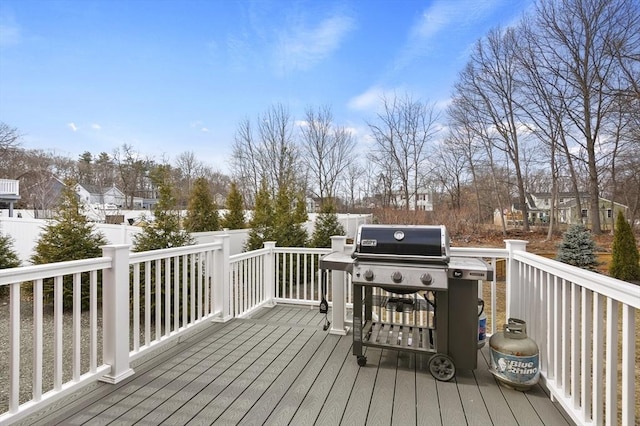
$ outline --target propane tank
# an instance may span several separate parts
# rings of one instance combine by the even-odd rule
[[[502,384],[520,391],[526,391],[535,385],[539,379],[539,352],[537,344],[526,335],[526,321],[514,318],[509,318],[508,323],[504,325],[504,331],[493,334],[489,340],[491,363],[490,371]]]
[[[478,298],[478,349],[484,347],[486,342],[486,325],[487,317],[484,311],[484,302],[482,298]]]

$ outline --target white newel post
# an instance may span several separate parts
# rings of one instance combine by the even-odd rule
[[[233,293],[232,288],[232,283],[230,277],[230,236],[226,234],[218,236],[222,241],[222,252],[216,252],[214,268],[213,285],[213,290],[214,310],[217,314],[212,321],[219,322],[225,322],[230,320],[234,317],[231,311]]]
[[[115,385],[135,373],[129,364],[129,338],[130,330],[129,321],[130,317],[129,282],[129,251],[130,245],[124,244],[102,246],[103,256],[112,258],[112,267],[103,271],[103,341],[104,363],[111,366],[111,371],[99,380]]]
[[[265,307],[273,307],[276,305],[275,300],[275,269],[276,255],[275,253],[276,241],[268,241],[264,243],[264,248],[269,250],[269,253],[264,258],[264,299],[266,303]]]
[[[519,240],[505,240],[508,257],[506,267],[506,317],[507,319],[515,316],[518,317],[523,313],[520,302],[522,298],[521,277],[519,272],[518,263],[514,258],[514,251],[526,251],[527,241]]]
[[[337,271],[331,270],[332,308],[332,322],[330,332],[331,334],[344,335],[348,334],[345,325],[346,308],[345,299],[345,273],[342,271]],[[345,248],[347,236],[331,236],[331,246],[332,252],[343,252]]]

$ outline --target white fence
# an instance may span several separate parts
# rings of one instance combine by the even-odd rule
[[[25,214],[21,217],[9,217],[6,209],[0,217],[0,233],[11,237],[13,241],[13,247],[23,264],[27,264],[33,253],[34,248],[48,220],[36,219]],[[94,228],[103,234],[109,244],[132,244],[134,236],[140,232],[142,228],[137,226],[96,223]],[[239,230],[200,232],[192,234],[198,244],[213,242],[219,235],[229,235],[231,254],[238,254],[243,251],[249,232],[248,228]],[[354,238],[358,228],[361,224],[371,222],[371,215],[363,215],[339,214],[338,219],[345,229],[345,235],[349,238]],[[309,214],[310,220],[305,224],[305,228],[310,236],[314,231],[316,214]]]

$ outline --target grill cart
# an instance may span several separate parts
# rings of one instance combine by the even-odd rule
[[[493,270],[481,259],[450,257],[449,234],[444,226],[362,225],[358,230],[352,254],[330,253],[320,260],[320,269],[343,270],[350,273],[353,290],[353,352],[360,367],[367,364],[362,347],[369,346],[410,352],[431,354],[429,370],[437,380],[447,381],[454,377],[456,369],[476,369],[477,363],[478,315],[478,280],[492,280]]]

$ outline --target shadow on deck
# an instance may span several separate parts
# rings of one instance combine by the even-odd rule
[[[504,425],[560,425],[572,423],[557,404],[553,403],[540,385],[525,393],[499,386],[488,369],[488,347],[478,351],[478,370],[459,371],[452,382],[438,382],[428,373],[426,356],[366,347],[367,366],[360,368],[351,352],[352,336],[338,337],[322,330],[324,318],[315,308],[279,305],[274,308],[261,310],[251,318],[233,320],[225,324],[213,323],[204,331],[192,335],[175,346],[148,357],[134,365],[136,374],[117,385],[97,383],[27,419],[19,424],[54,425],[104,424],[177,425],[189,424],[298,425],[458,425],[471,424]]]

